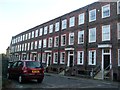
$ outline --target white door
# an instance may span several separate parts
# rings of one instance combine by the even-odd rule
[[[67,66],[69,67],[73,67],[74,65],[74,52],[73,51],[69,51],[68,54],[68,61]]]

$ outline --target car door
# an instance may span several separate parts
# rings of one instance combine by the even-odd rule
[[[11,66],[10,73],[14,78],[16,75],[16,68],[18,63],[17,62],[13,62],[15,63]]]

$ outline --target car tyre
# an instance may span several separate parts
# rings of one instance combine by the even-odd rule
[[[11,79],[11,76],[8,72],[7,75],[7,79]]]
[[[38,84],[39,83],[42,83],[43,79],[37,79]]]
[[[23,83],[24,81],[22,76],[20,75],[18,78],[19,83]]]

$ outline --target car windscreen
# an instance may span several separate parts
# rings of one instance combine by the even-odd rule
[[[26,67],[31,68],[41,68],[43,66],[39,63],[41,62],[32,61],[28,61],[27,63],[26,61]]]

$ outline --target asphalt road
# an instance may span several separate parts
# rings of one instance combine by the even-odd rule
[[[7,85],[5,86],[8,88],[34,88],[32,89],[37,88],[114,88],[114,90],[116,89],[117,90],[120,85],[120,83],[118,82],[105,81],[99,80],[86,79],[82,78],[74,77],[62,76],[55,74],[45,74],[45,77],[42,83],[37,83],[37,81],[33,80],[35,81],[28,81],[22,84],[19,84],[18,81],[14,80],[10,80],[10,83]]]

